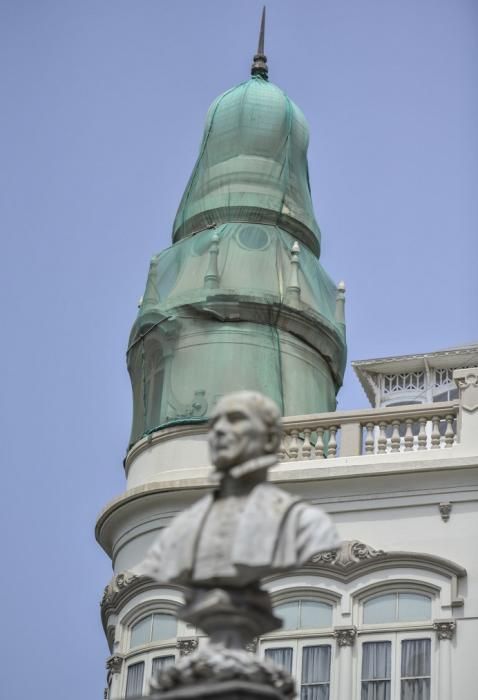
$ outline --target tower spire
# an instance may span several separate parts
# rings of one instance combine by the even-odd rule
[[[251,76],[257,75],[261,76],[263,79],[268,80],[268,73],[267,58],[264,52],[265,16],[266,18],[266,8],[264,5],[262,13],[260,30],[258,44],[257,52],[254,56],[253,63],[251,67]]]

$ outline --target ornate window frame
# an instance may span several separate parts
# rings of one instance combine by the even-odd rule
[[[277,630],[261,637],[258,644],[258,651],[261,656],[265,655],[267,649],[292,648],[292,671],[299,687],[301,683],[301,676],[304,648],[312,646],[330,646],[330,687],[333,693],[338,681],[336,674],[336,665],[335,660],[338,642],[335,632],[341,595],[323,586],[323,579],[313,576],[308,585],[294,585],[295,571],[289,575],[270,577],[268,586],[273,606],[279,605],[287,602],[295,602],[301,600],[321,602],[331,606],[332,610],[332,626],[316,628],[304,628],[285,630]]]
[[[428,553],[379,550],[357,540],[343,542],[339,549],[317,555],[299,570],[283,575],[269,578],[266,585],[275,604],[300,598],[315,599],[334,604],[334,629],[276,631],[260,639],[259,649],[293,646],[297,650],[308,644],[329,644],[332,638],[331,698],[337,698],[340,684],[340,695],[355,697],[360,688],[362,643],[366,641],[389,639],[399,659],[401,642],[410,639],[430,639],[432,652],[432,698],[436,697],[437,687],[444,685],[450,687],[450,650],[444,646],[450,644],[456,628],[456,621],[451,618],[454,610],[463,606],[464,601],[460,594],[460,583],[466,576],[466,570],[454,562]],[[362,603],[371,597],[383,593],[408,591],[426,595],[432,599],[431,614],[429,620],[363,625]],[[400,682],[399,678],[395,680],[397,689]]]

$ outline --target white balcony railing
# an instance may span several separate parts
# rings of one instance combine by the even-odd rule
[[[289,417],[283,419],[283,437],[279,454],[280,461],[319,459],[332,459],[338,457],[406,452],[451,448],[457,440],[457,420],[459,409],[459,401],[450,402],[348,411]]]

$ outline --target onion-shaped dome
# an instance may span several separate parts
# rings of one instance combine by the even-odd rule
[[[320,231],[313,212],[308,175],[307,151],[309,137],[307,123],[302,112],[281,89],[270,83],[262,74],[254,74],[250,79],[229,90],[215,100],[209,110],[199,156],[177,212],[173,228],[173,242],[178,241],[210,226],[228,222],[239,222],[277,225],[311,248],[318,255],[320,251]]]
[[[258,391],[273,399],[286,417],[334,410],[345,367],[346,350],[342,287],[337,288],[320,264],[320,233],[312,207],[307,164],[308,128],[302,112],[280,88],[268,82],[268,70],[264,47],[264,12],[258,46],[251,70],[252,78],[219,96],[209,109],[199,156],[181,202],[173,227],[173,246],[152,259],[146,290],[130,338],[127,360],[132,382],[134,407],[131,444],[157,430],[176,424],[208,420],[220,395],[244,389]]]

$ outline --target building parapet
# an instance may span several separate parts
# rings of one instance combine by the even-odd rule
[[[341,411],[304,416],[287,417],[283,421],[284,431],[279,456],[281,462],[293,460],[326,459],[345,457],[451,448],[458,440],[457,423],[460,407],[458,402],[437,403],[352,411]]]

